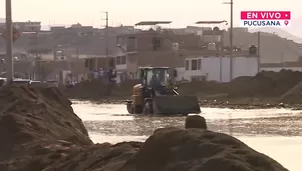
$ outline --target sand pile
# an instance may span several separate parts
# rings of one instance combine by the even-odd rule
[[[72,170],[77,171],[153,171],[158,170],[167,171],[171,170],[180,171],[186,170],[221,171],[287,171],[281,165],[268,157],[253,150],[246,145],[235,138],[224,134],[207,131],[201,128],[206,128],[206,124],[204,119],[195,120],[187,119],[190,124],[186,124],[186,127],[194,128],[199,127],[200,129],[190,129],[168,128],[156,130],[154,134],[147,139],[145,143],[135,142],[125,142],[113,145],[108,143],[100,144],[93,144],[89,138],[86,130],[81,121],[73,112],[70,101],[64,97],[56,88],[51,88],[37,87],[33,88],[27,87],[4,87],[0,89],[0,107],[1,111],[0,118],[0,171],[68,171]],[[198,126],[198,122],[202,122],[203,126]]]
[[[0,144],[0,161],[14,159],[18,159],[20,163],[24,160],[27,162],[29,156],[33,157],[41,153],[45,153],[51,157],[59,158],[64,156],[64,150],[75,145],[91,145],[92,141],[89,139],[88,134],[79,117],[73,113],[73,109],[71,107],[71,102],[66,98],[55,88],[45,88],[39,87],[34,88],[9,86],[11,87],[2,87],[0,90],[0,135],[1,139]],[[52,161],[44,159],[40,161],[42,165]],[[37,162],[35,167],[39,167],[39,162]],[[62,151],[61,152],[55,153],[57,149]]]
[[[259,73],[254,77],[240,77],[233,80],[228,86],[228,92],[231,97],[249,97],[253,96],[268,97],[278,97],[286,92],[297,84],[302,81],[302,72],[300,72],[289,70],[282,70],[279,72],[267,71],[263,71]]]
[[[297,104],[302,103],[302,82],[299,83],[285,93],[280,97],[280,102],[292,104]]]
[[[176,85],[179,89],[179,93],[181,94],[192,95],[196,95],[196,93],[200,93],[202,95],[203,93],[208,94],[212,94],[223,93],[227,92],[227,84],[217,82],[213,81],[209,81],[207,82],[194,82],[184,83],[177,85]]]
[[[82,99],[87,99],[96,100],[100,98],[100,97],[104,97],[105,95],[109,94],[110,90],[110,86],[104,84],[102,80],[98,79],[100,80],[93,80],[89,81],[81,82],[77,84],[73,87],[67,88],[65,90],[66,95],[71,98]]]
[[[89,81],[81,82],[74,86],[75,87],[67,88],[65,91],[67,96],[71,98],[77,99],[81,99],[96,100],[101,99],[105,97],[111,96],[120,97],[125,96],[129,96],[131,95],[133,86],[139,82],[135,80],[132,80],[126,81],[120,84],[111,84],[107,85],[100,79],[97,80],[93,80]]]
[[[287,171],[285,168],[272,159],[262,154],[255,151],[237,139],[225,134],[217,133],[201,129],[192,129],[164,128],[159,130],[158,130],[148,139],[146,141],[139,151],[124,165],[121,171],[153,171],[158,170],[165,171],[186,171],[184,170],[197,171],[201,170],[204,171]]]

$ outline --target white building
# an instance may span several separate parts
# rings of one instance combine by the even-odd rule
[[[199,81],[204,80],[208,81],[229,82],[230,80],[230,57],[199,57],[197,58],[189,58],[185,60],[185,68],[178,68],[178,74],[177,79],[184,79],[190,81]],[[259,63],[257,57],[233,57],[233,69],[232,71],[233,79],[238,77],[245,76],[254,76],[258,73],[258,69]]]

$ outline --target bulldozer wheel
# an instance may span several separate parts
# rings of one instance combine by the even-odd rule
[[[137,105],[136,104],[135,109],[133,113],[138,114],[142,114],[143,110],[143,107],[141,105]]]
[[[133,110],[131,103],[128,103],[127,106],[127,110],[129,114],[133,114],[134,113]]]
[[[143,114],[153,114],[153,107],[151,102],[147,102],[144,107],[143,112]]]

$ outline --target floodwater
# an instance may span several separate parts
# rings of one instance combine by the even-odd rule
[[[286,109],[260,109],[254,110],[202,108],[202,114],[206,119],[210,130],[231,134],[247,144],[254,149],[273,158],[291,171],[302,171],[302,166],[300,166],[302,150],[302,111],[293,111]],[[91,139],[96,143],[108,142],[115,143],[123,141],[144,141],[156,128],[173,126],[178,127],[183,127],[185,117],[153,117],[133,116],[128,114],[124,105],[107,105],[109,104],[100,105],[92,104],[88,102],[73,101],[73,108],[75,112],[83,121],[90,134]]]

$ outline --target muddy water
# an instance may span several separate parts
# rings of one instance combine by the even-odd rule
[[[293,111],[285,109],[244,110],[207,108],[202,108],[202,115],[207,119],[209,130],[231,134],[235,136],[256,150],[265,154],[273,158],[292,171],[302,171],[302,165],[300,166],[302,150],[302,111]],[[151,117],[133,116],[128,114],[124,105],[96,105],[86,102],[74,101],[73,109],[81,117],[93,141],[97,143],[106,142],[116,143],[122,141],[144,141],[156,128],[172,126],[183,127],[184,123],[184,117]]]

